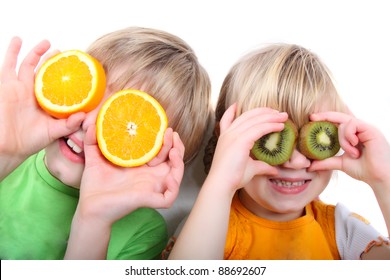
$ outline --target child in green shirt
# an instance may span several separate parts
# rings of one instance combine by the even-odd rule
[[[63,258],[94,259],[151,259],[158,258],[167,241],[167,231],[164,219],[154,208],[165,208],[171,206],[177,196],[184,169],[184,164],[194,158],[202,141],[207,125],[210,108],[210,82],[207,74],[198,61],[191,48],[181,39],[171,34],[158,30],[134,27],[116,31],[105,35],[94,42],[87,51],[101,62],[106,72],[107,84],[104,100],[116,91],[127,88],[135,88],[149,93],[159,101],[167,113],[169,124],[160,153],[146,165],[134,168],[122,168],[114,166],[103,158],[96,143],[95,120],[101,104],[90,113],[77,113],[66,119],[55,119],[47,115],[38,107],[33,93],[35,68],[50,46],[49,41],[42,41],[28,54],[16,72],[17,59],[21,46],[21,40],[14,37],[9,46],[0,75],[0,120],[2,124],[0,131],[0,259],[59,259]],[[197,112],[197,118],[193,118],[192,112]]]

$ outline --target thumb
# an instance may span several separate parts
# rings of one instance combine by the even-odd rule
[[[342,170],[342,166],[343,166],[342,162],[343,162],[342,156],[334,156],[336,157],[327,158],[329,159],[319,160],[313,161],[311,165],[308,170],[309,170],[309,172],[321,171],[332,170]]]
[[[90,125],[87,129],[87,130],[84,141],[84,145],[89,145],[87,146],[95,145],[97,144],[96,133],[96,126],[94,125]]]
[[[49,120],[51,129],[50,133],[50,137],[53,139],[57,139],[70,134],[78,130],[80,127],[85,118],[85,113],[82,112],[71,115],[69,118],[65,119],[55,119],[53,118]]]
[[[102,162],[106,162],[104,157],[100,151],[100,150],[97,144],[96,133],[96,126],[94,125],[90,125],[87,129],[87,130],[84,141],[84,146],[85,160],[86,166],[92,166],[102,164]]]
[[[258,160],[253,160],[253,165],[249,165],[254,167],[248,169],[252,169],[253,176],[258,175],[259,175],[278,176],[278,169],[274,166],[272,166],[262,161]]]

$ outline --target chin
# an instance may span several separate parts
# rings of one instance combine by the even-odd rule
[[[81,179],[82,178],[69,178],[69,176],[63,176],[63,178],[56,178],[58,179],[63,183],[71,187],[78,189],[80,189]]]
[[[59,164],[53,164],[50,168],[48,167],[49,172],[55,177],[63,183],[69,186],[76,188],[80,188],[81,179],[83,171],[83,169],[72,167],[66,166]]]
[[[63,157],[58,153],[49,148],[50,149],[46,149],[45,163],[48,170],[51,174],[63,183],[69,186],[76,188],[80,188],[81,179],[84,169],[84,164],[72,162]]]
[[[272,208],[275,213],[286,214],[294,213],[298,213],[304,210],[304,209],[307,204],[301,204],[297,205],[296,203],[293,205],[288,204],[282,205],[279,204],[277,207],[274,207]]]

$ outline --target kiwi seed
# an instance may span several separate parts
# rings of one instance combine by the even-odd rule
[[[297,128],[291,120],[288,120],[285,122],[285,126],[283,130],[279,132],[273,132],[265,135],[256,141],[251,151],[255,158],[259,160],[263,161],[271,165],[278,165],[283,163],[289,160],[293,151],[296,142],[297,136]]]
[[[309,159],[318,160],[322,160],[334,156],[340,150],[340,146],[338,138],[338,129],[336,125],[330,122],[324,121],[320,121],[316,122],[310,122],[304,125],[301,129],[299,134],[298,147],[299,151]]]

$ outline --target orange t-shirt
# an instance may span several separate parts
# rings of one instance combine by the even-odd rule
[[[300,260],[307,259],[341,259],[337,248],[335,234],[335,218],[334,214],[335,206],[326,204],[318,200],[311,203],[305,207],[305,215],[297,219],[286,222],[279,222],[266,220],[255,215],[242,205],[237,194],[233,200],[231,209],[229,225],[224,255],[224,259],[265,259],[269,260],[296,259]]]

